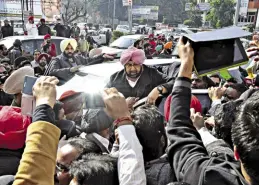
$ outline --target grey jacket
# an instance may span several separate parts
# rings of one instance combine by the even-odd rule
[[[61,82],[65,82],[69,80],[74,77],[75,73],[70,72],[70,68],[74,67],[73,66],[73,65],[69,60],[64,54],[62,54],[58,56],[54,58],[53,58],[49,66],[49,68],[46,75],[54,76],[58,78]],[[103,56],[102,55],[95,58],[87,58],[77,55],[73,56],[74,66],[83,65],[87,66],[88,65],[98,64],[103,62],[104,60]]]
[[[20,49],[19,48],[15,48],[15,47],[10,51],[9,56],[12,66],[14,63],[15,59],[23,55],[22,54],[22,53]]]

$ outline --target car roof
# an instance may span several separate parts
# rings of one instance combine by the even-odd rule
[[[97,93],[104,88],[109,79],[110,76],[119,71],[123,69],[123,67],[120,62],[108,62],[110,63],[105,63],[88,66],[83,66],[85,67],[80,68],[80,72],[87,73],[88,75],[81,77],[83,76],[76,75],[70,80],[63,85],[61,86],[57,86],[57,98],[61,97],[61,95],[65,92],[69,90],[73,90],[77,92]],[[158,65],[164,65],[173,63],[175,61],[180,61],[177,59],[146,59],[144,63],[145,64],[149,66]]]
[[[80,71],[97,76],[102,77],[109,77],[113,74],[123,69],[123,67],[120,62],[109,62],[107,63],[97,64],[95,65],[87,66],[80,68]],[[144,63],[144,64],[149,66],[160,65],[164,65],[173,63],[174,61],[178,61],[178,59],[146,59]]]
[[[7,48],[10,48],[13,44],[16,39],[18,39],[22,41],[29,40],[44,40],[44,36],[9,36],[11,37],[6,37],[0,40],[0,44],[4,44]],[[59,37],[53,36],[50,38],[57,40],[62,40],[66,38],[62,37]]]
[[[141,39],[145,37],[145,35],[138,34],[136,35],[126,35],[121,37],[127,38],[131,38],[136,40]]]
[[[12,36],[6,37],[0,40],[7,39],[13,40],[18,39],[22,41],[23,40],[29,40],[40,39],[44,39],[44,38],[43,34],[42,36]],[[55,39],[66,39],[63,37],[59,37],[53,36],[50,38]]]

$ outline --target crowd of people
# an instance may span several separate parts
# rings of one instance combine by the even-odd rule
[[[27,28],[28,34],[40,33],[44,35],[44,41],[38,49],[34,51],[32,60],[23,50],[21,40],[15,40],[12,48],[8,50],[5,45],[0,45],[0,172],[0,185],[7,185],[113,185],[216,185],[220,184],[237,185],[259,185],[259,170],[257,164],[259,153],[258,122],[259,93],[258,89],[259,75],[249,78],[258,72],[258,65],[254,64],[252,74],[241,66],[233,74],[231,78],[225,79],[218,73],[200,77],[193,72],[194,60],[194,52],[190,42],[184,43],[182,39],[178,42],[178,51],[181,62],[175,62],[168,66],[156,68],[143,64],[146,58],[170,56],[175,45],[173,36],[167,41],[163,35],[149,35],[148,41],[138,40],[135,44],[121,53],[120,60],[123,69],[112,75],[102,91],[101,98],[104,108],[87,108],[88,102],[92,101],[86,93],[72,89],[65,92],[57,99],[57,93],[56,86],[64,84],[80,72],[80,67],[97,64],[107,61],[114,60],[114,56],[109,54],[103,54],[100,49],[91,49],[88,42],[79,35],[75,24],[72,38],[67,38],[61,41],[60,46],[56,46],[51,40],[51,35],[43,20],[41,26],[34,26],[33,19],[29,18]],[[35,107],[33,115],[24,114],[23,109],[28,105],[23,92],[25,76],[34,76],[39,78],[33,86],[33,95],[35,99]],[[259,61],[259,37],[255,36],[247,53],[250,60]],[[194,94],[194,90],[208,90],[208,94]],[[147,97],[144,105],[136,106],[137,101]],[[60,47],[62,53],[58,56],[56,48]],[[57,24],[56,29],[62,26]]]

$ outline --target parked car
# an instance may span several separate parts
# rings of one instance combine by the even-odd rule
[[[37,37],[31,36],[10,36],[12,37],[7,37],[0,40],[0,44],[4,44],[7,48],[8,49],[12,47],[15,40],[17,39],[21,40],[22,44],[22,47],[24,51],[28,54],[33,54],[33,53],[36,49],[40,49],[42,44],[44,40],[44,36],[35,36]],[[55,43],[58,55],[61,54],[60,46],[60,42],[66,38],[60,37],[58,37],[52,36],[52,42]]]
[[[116,31],[119,31],[124,33],[125,34],[129,34],[130,33],[130,29],[128,25],[118,25],[116,29]],[[136,33],[136,30],[133,26],[132,28],[132,32],[133,34]]]
[[[127,49],[131,46],[138,40],[144,39],[146,37],[143,35],[138,34],[140,35],[129,35],[123,36],[119,38],[110,44],[109,47],[105,46],[101,47],[103,53],[114,54],[118,55],[115,57],[120,57],[121,52],[126,49]]]
[[[102,45],[106,44],[106,34],[101,32],[99,32],[95,30],[88,30],[88,35],[93,36],[91,37],[95,40],[94,41],[98,43],[98,45]],[[86,35],[86,34],[85,30],[81,30],[80,36],[81,35],[87,36]]]
[[[188,34],[192,34],[195,33],[187,28],[175,28],[172,30],[173,36],[180,36]]]

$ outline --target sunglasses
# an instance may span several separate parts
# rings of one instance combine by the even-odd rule
[[[56,166],[57,171],[64,173],[69,171],[69,168],[64,165],[63,165],[59,163],[57,163]]]

